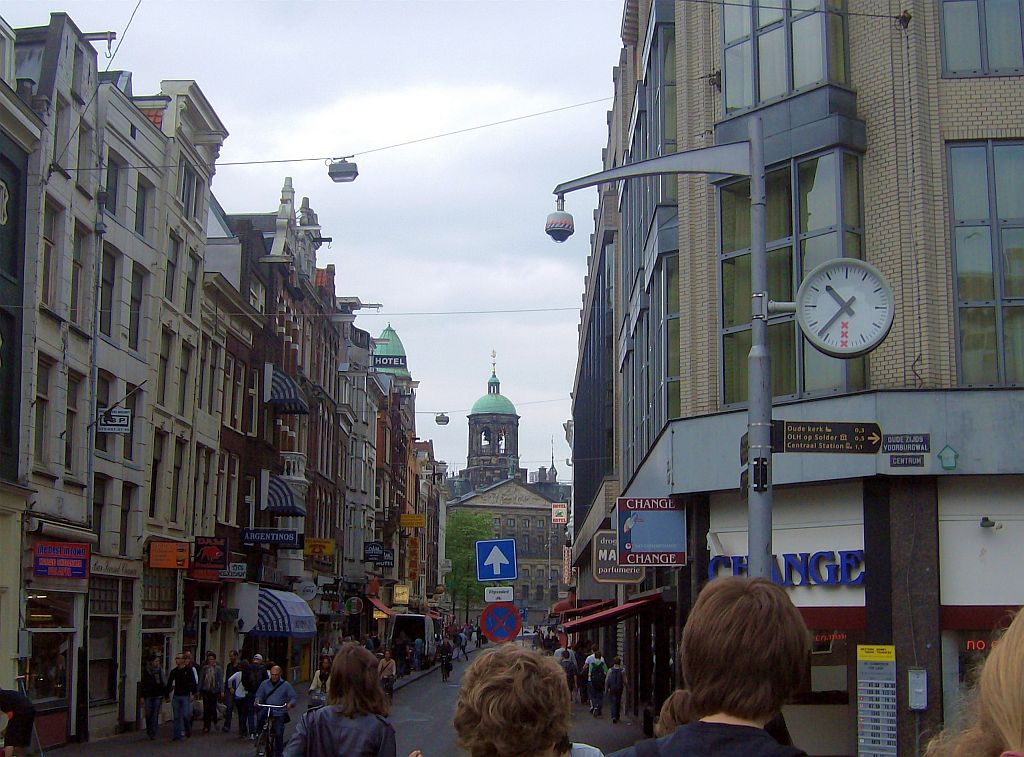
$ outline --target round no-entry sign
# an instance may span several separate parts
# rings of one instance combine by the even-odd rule
[[[492,642],[501,643],[514,640],[518,635],[522,627],[522,623],[519,611],[511,602],[499,602],[487,605],[480,617],[480,625],[482,633]]]

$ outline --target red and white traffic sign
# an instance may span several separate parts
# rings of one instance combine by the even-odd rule
[[[483,634],[492,642],[501,643],[512,641],[518,637],[522,627],[522,622],[520,614],[514,604],[507,602],[498,602],[487,605],[480,617],[480,627]]]

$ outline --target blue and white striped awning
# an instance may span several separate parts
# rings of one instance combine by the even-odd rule
[[[305,517],[307,513],[304,505],[290,485],[281,477],[270,475],[268,484],[265,511],[278,516],[294,516]]]
[[[267,403],[275,407],[280,414],[309,414],[309,407],[303,396],[302,391],[293,379],[277,366],[267,363],[269,378],[269,397],[266,399]],[[265,374],[265,382],[268,378]]]
[[[248,633],[255,636],[265,636],[303,638],[311,638],[316,636],[316,618],[307,603],[294,593],[260,587],[258,599],[258,617],[256,625]]]

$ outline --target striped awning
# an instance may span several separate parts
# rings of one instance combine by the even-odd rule
[[[282,477],[270,475],[268,484],[265,511],[278,516],[294,516],[305,517],[307,513],[304,504],[289,484]]]
[[[276,365],[268,363],[265,372],[271,375],[264,377],[265,385],[269,385],[269,391],[266,402],[276,408],[279,413],[296,415],[303,414],[309,415],[309,407],[303,396],[302,391],[294,380]]]
[[[260,587],[258,599],[258,617],[256,625],[248,633],[255,636],[288,637],[295,638],[313,638],[316,634],[316,617],[307,603],[294,593]]]

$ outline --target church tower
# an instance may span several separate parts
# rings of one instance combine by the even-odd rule
[[[519,466],[518,437],[519,417],[512,402],[500,393],[500,382],[496,374],[496,368],[492,363],[492,374],[487,383],[487,393],[475,402],[468,417],[469,437],[467,467],[462,474],[473,489],[512,478],[522,479],[522,472]]]

